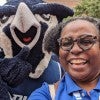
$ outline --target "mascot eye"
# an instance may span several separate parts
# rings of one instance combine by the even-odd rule
[[[5,16],[0,19],[0,20],[2,24],[6,22],[8,22],[6,21],[10,18],[6,16]]]
[[[4,52],[2,48],[0,46],[0,58],[4,58],[5,54],[4,56]]]
[[[47,21],[51,20],[50,19],[50,14],[45,15],[47,14],[42,14],[41,17]]]

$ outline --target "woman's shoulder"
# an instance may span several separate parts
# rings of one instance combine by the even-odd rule
[[[29,100],[38,100],[36,99],[41,100],[51,100],[51,98],[49,90],[49,85],[45,82],[44,82],[41,87],[32,92],[28,99]]]

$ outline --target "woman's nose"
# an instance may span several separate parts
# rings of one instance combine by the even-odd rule
[[[74,42],[74,44],[71,50],[70,49],[70,53],[75,54],[75,55],[80,54],[83,50],[78,46],[77,42]]]

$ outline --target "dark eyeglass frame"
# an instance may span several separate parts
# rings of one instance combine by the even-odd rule
[[[78,39],[73,40],[74,39],[70,37],[66,38],[68,37],[62,38],[61,38],[57,40],[61,49],[65,51],[69,51],[73,48],[74,44],[74,42],[77,42],[77,45],[84,51],[85,51],[89,49],[96,43],[98,39],[97,36],[87,35],[83,35],[77,38]],[[66,39],[72,40],[71,43],[69,46],[70,47],[66,47],[65,45],[65,48],[62,44],[63,39],[67,40]],[[87,37],[90,37],[91,40],[88,42],[91,42],[90,45],[86,46],[87,45],[82,44],[82,39],[85,40]],[[83,42],[86,43],[84,41]]]

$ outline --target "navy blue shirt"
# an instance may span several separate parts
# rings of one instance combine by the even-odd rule
[[[100,79],[98,82],[96,86],[93,90],[90,91],[90,95],[88,95],[86,91],[75,84],[75,83],[70,77],[67,73],[66,74],[61,81],[59,85],[56,93],[55,100],[100,100]],[[28,100],[52,100],[50,94],[49,87],[47,83],[44,83],[41,88],[38,89],[32,93]]]

